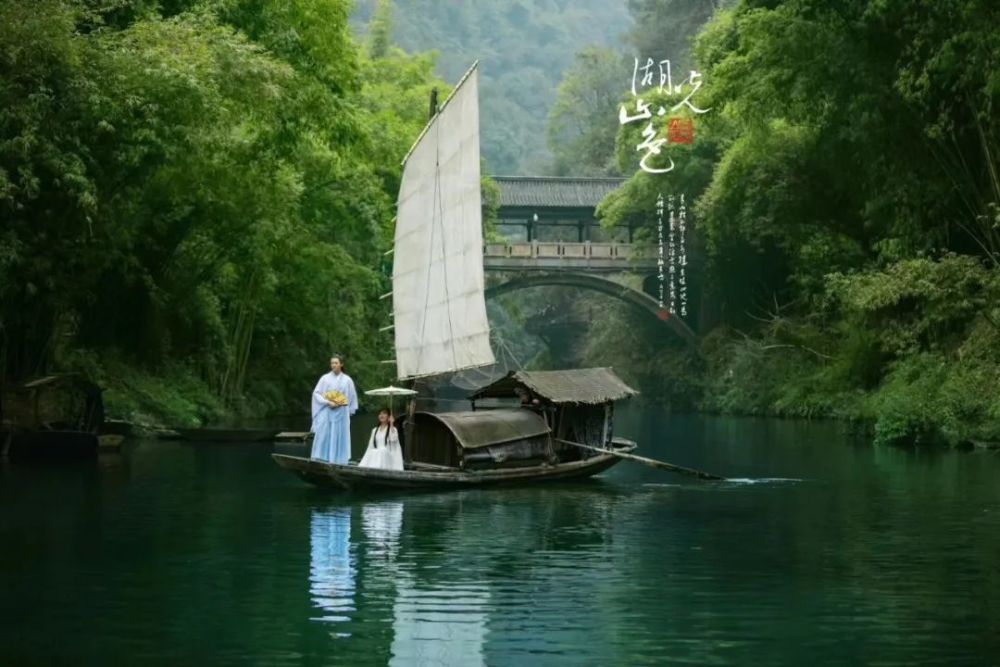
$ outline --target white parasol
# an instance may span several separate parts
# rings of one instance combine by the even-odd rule
[[[388,396],[390,400],[390,414],[392,410],[392,399],[396,396],[412,396],[417,394],[418,392],[409,389],[397,387],[391,385],[383,388],[369,390],[363,393],[370,396]]]

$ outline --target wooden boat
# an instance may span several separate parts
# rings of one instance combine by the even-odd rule
[[[612,437],[613,402],[637,394],[606,368],[509,374],[474,392],[469,412],[417,412],[415,400],[410,400],[400,435],[406,467],[401,471],[364,469],[274,453],[276,463],[312,484],[344,489],[409,488],[448,488],[562,480],[590,476],[608,469],[636,445]],[[440,109],[432,102],[432,117],[404,159],[393,248],[392,303],[395,359],[385,362],[395,365],[397,378],[404,383],[495,366],[486,309],[483,271],[477,63],[465,74]]]
[[[601,473],[622,460],[616,454],[632,452],[636,443],[612,436],[614,402],[637,394],[609,369],[601,368],[558,371],[513,372],[472,395],[472,410],[460,412],[414,412],[404,450],[407,461],[403,472],[333,464],[301,457],[271,454],[277,464],[312,484],[345,490],[375,490],[385,488],[430,488],[441,489],[577,479]],[[591,451],[574,446],[571,441],[603,450]]]
[[[280,431],[276,429],[231,429],[209,428],[199,428],[195,429],[175,429],[180,439],[189,441],[226,443],[237,442],[256,442],[273,441]]]
[[[77,459],[92,459],[98,451],[98,437],[95,433],[65,430],[28,430],[8,431],[0,435],[0,459],[5,458],[13,462],[36,461],[63,461]]]
[[[354,465],[338,465],[312,459],[272,453],[273,459],[283,468],[292,472],[305,481],[320,487],[330,487],[347,491],[370,491],[400,489],[421,489],[436,490],[572,480],[589,477],[607,470],[621,459],[609,453],[580,460],[540,465],[472,471],[410,462],[404,471],[393,471],[358,467]],[[612,448],[618,452],[629,452],[636,448],[636,443],[615,437]]]
[[[312,432],[285,431],[277,434],[274,438],[275,442],[287,443],[291,443],[295,442],[302,443],[310,442],[313,436]]]

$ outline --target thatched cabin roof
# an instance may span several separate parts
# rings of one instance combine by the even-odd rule
[[[516,389],[523,388],[532,392],[536,396],[554,404],[587,405],[596,405],[628,398],[639,393],[627,385],[609,368],[592,368],[555,371],[515,371],[474,393],[471,399],[513,397],[516,393]]]
[[[517,408],[513,409],[466,412],[441,413],[417,412],[417,420],[434,420],[445,426],[455,438],[459,445],[465,449],[473,449],[533,438],[546,435],[551,431],[543,418],[534,412]]]

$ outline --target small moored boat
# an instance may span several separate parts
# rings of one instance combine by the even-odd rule
[[[6,458],[12,461],[84,459],[97,457],[99,436],[104,419],[102,389],[78,374],[67,373],[47,376],[16,386],[5,388],[0,395],[0,459]]]

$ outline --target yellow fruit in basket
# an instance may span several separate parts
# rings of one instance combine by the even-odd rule
[[[329,401],[337,405],[347,405],[349,401],[345,395],[341,392],[337,391],[329,391],[324,394],[324,398]]]

